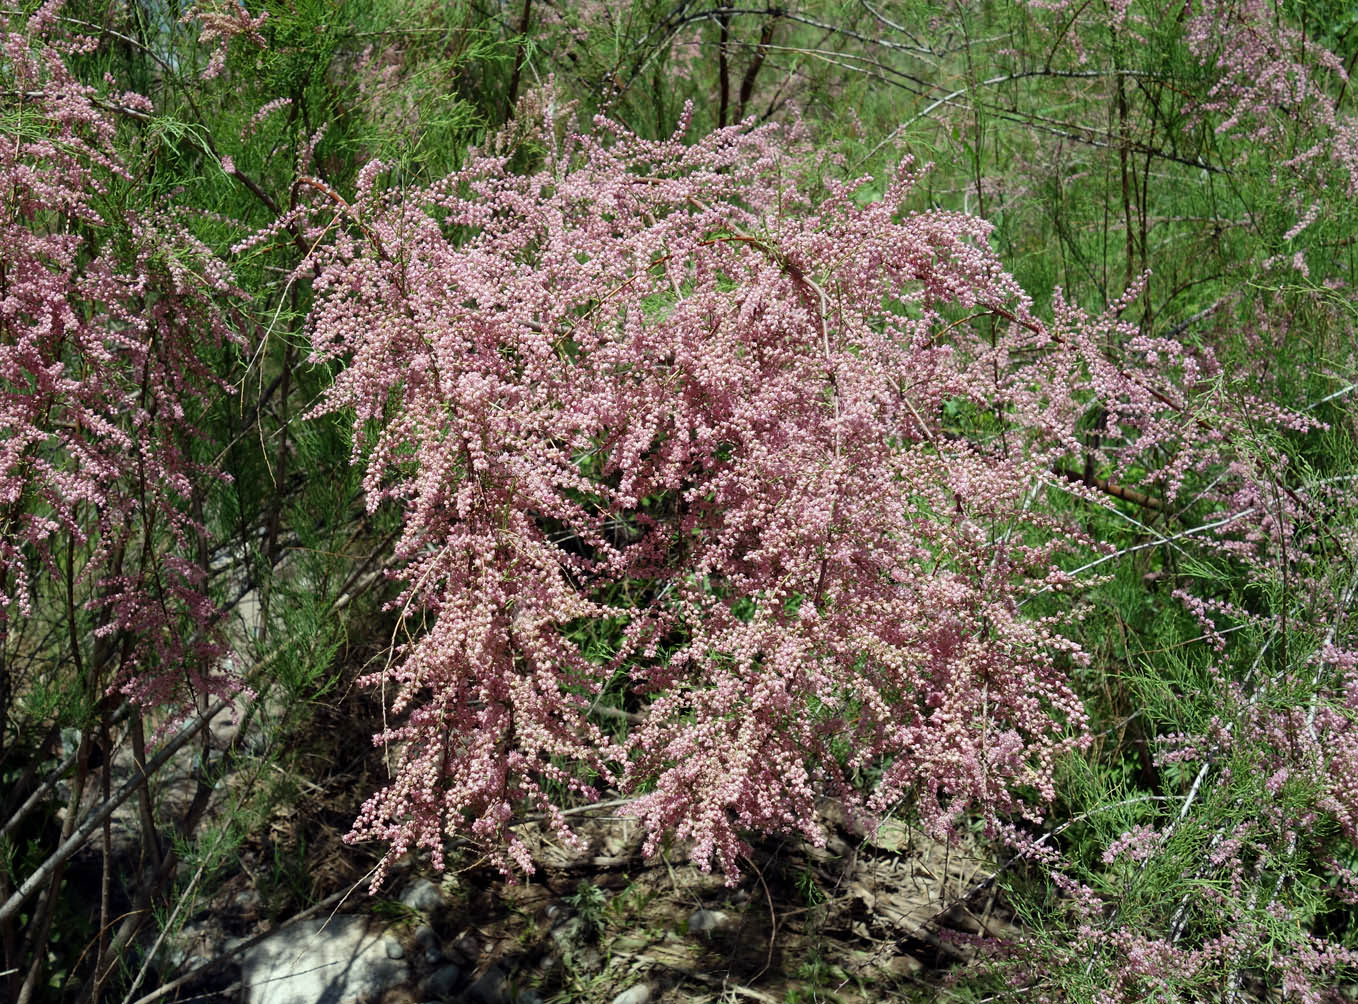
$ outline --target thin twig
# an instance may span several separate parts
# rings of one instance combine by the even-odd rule
[[[136,774],[121,785],[114,795],[88,814],[85,820],[24,882],[0,908],[0,924],[10,920],[50,875],[80,849],[91,834],[125,801],[141,788],[143,784],[218,714],[229,706],[229,701],[221,699],[206,712],[190,722],[146,764],[145,771]]]

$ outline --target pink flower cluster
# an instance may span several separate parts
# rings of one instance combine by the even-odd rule
[[[826,790],[873,814],[910,800],[927,826],[946,833],[964,811],[1035,815],[1053,792],[1053,763],[1084,740],[1084,713],[1065,676],[1084,657],[1055,620],[1022,616],[1022,599],[1070,583],[1058,560],[1083,539],[1030,504],[1057,461],[1081,449],[1074,425],[1096,400],[1105,408],[1105,459],[1128,470],[1170,450],[1170,489],[1202,457],[1177,455],[1196,420],[1156,382],[1192,387],[1203,366],[1172,342],[1127,343],[1115,309],[1094,319],[1065,304],[1053,329],[1033,319],[1025,296],[987,248],[988,224],[960,213],[903,210],[916,174],[907,161],[879,199],[863,204],[860,179],[812,193],[773,128],[644,142],[604,118],[563,137],[545,101],[542,170],[518,177],[500,155],[479,154],[460,172],[420,192],[381,193],[367,168],[351,205],[316,192],[314,230],[347,222],[303,267],[317,270],[313,357],[348,359],[322,409],[351,409],[369,505],[398,504],[406,520],[397,555],[407,587],[398,604],[412,633],[382,673],[398,722],[375,738],[400,753],[395,779],[367,803],[350,837],[386,840],[394,856],[422,846],[441,864],[445,837],[469,835],[491,845],[501,866],[532,866],[511,825],[524,806],[543,810],[570,841],[553,794],[615,789],[633,796],[652,851],[670,834],[687,842],[696,861],[734,874],[746,831],[795,831],[819,841],[812,800]],[[988,442],[959,439],[947,416],[965,411],[997,418]],[[601,728],[601,706],[634,720],[624,739]],[[867,794],[854,781],[872,770],[881,777]]]
[[[227,269],[166,210],[123,219],[100,207],[103,195],[131,180],[114,149],[115,126],[96,93],[73,78],[62,54],[80,41],[51,42],[43,33],[54,23],[50,10],[30,20],[27,32],[0,35],[5,77],[20,97],[21,129],[0,147],[0,185],[7,194],[0,216],[0,479],[0,622],[34,613],[36,591],[66,576],[56,565],[70,563],[75,605],[94,611],[95,636],[114,643],[96,646],[92,680],[117,686],[139,703],[189,707],[201,694],[229,694],[236,686],[219,669],[223,651],[199,556],[201,527],[191,502],[216,475],[191,461],[187,448],[193,414],[205,393],[223,390],[202,354],[233,336],[216,302],[232,289]]]
[[[243,36],[260,49],[266,48],[268,43],[260,31],[268,17],[267,10],[252,17],[242,0],[206,0],[190,7],[181,18],[181,23],[197,21],[200,27],[199,42],[203,44],[214,43],[214,48],[207,65],[201,75],[205,81],[217,77],[225,67],[228,47],[232,39]]]
[[[1267,149],[1276,157],[1277,171],[1272,181],[1287,194],[1299,219],[1282,239],[1288,242],[1315,220],[1314,200],[1331,184],[1330,169],[1339,168],[1335,181],[1344,185],[1350,199],[1358,195],[1358,119],[1341,109],[1334,91],[1342,95],[1348,83],[1348,71],[1340,57],[1279,16],[1278,6],[1259,0],[1206,0],[1185,23],[1185,39],[1204,64],[1210,64],[1219,77],[1203,97],[1188,107],[1192,124],[1213,120],[1216,134],[1241,139],[1250,150]],[[1286,259],[1303,275],[1309,274],[1304,255],[1299,251],[1267,259],[1269,265]]]

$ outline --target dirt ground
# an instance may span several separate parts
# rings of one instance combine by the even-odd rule
[[[818,807],[828,838],[824,849],[793,839],[763,841],[744,862],[739,883],[731,888],[720,874],[704,874],[675,852],[643,860],[639,826],[612,806],[578,814],[575,822],[588,847],[571,854],[530,825],[523,830],[541,868],[531,880],[511,884],[487,864],[467,856],[439,876],[420,861],[403,862],[382,892],[366,895],[361,857],[339,842],[341,815],[333,805],[304,824],[306,805],[282,814],[245,854],[242,869],[216,894],[213,912],[237,938],[284,922],[293,905],[263,891],[278,876],[259,874],[270,842],[298,840],[298,827],[308,828],[312,862],[296,892],[303,899],[342,898],[344,912],[370,912],[414,947],[431,925],[461,972],[456,988],[439,999],[485,1004],[615,1001],[635,1004],[749,1000],[782,1004],[829,1001],[851,1004],[935,996],[951,971],[970,957],[976,934],[1002,935],[1015,931],[988,880],[994,870],[981,855],[941,843],[892,820],[873,833],[858,833],[837,804],[826,800]],[[401,902],[401,892],[423,879],[439,887],[440,907],[420,913]],[[235,1000],[228,968],[194,989],[208,999]],[[384,1004],[418,1004],[428,993],[391,993]],[[411,951],[418,978],[434,971]]]
[[[403,939],[415,977],[411,994],[398,993],[382,1004],[420,1004],[428,999],[488,1004],[591,1002],[641,1004],[744,1000],[793,1004],[939,998],[940,985],[973,955],[977,935],[1003,936],[1017,931],[992,882],[994,863],[977,848],[944,844],[895,819],[864,833],[833,800],[821,800],[817,813],[828,840],[820,849],[797,837],[757,841],[734,888],[688,863],[681,850],[643,859],[641,830],[616,802],[572,810],[572,823],[587,845],[580,852],[568,852],[531,823],[520,829],[540,869],[530,880],[512,883],[471,852],[450,854],[447,872],[434,873],[423,858],[401,861],[382,890],[368,894],[374,852],[342,841],[366,793],[380,786],[386,771],[361,724],[375,709],[352,692],[322,712],[309,734],[323,738],[290,765],[301,781],[249,837],[179,937],[178,971],[227,954],[224,947],[264,935],[306,912],[365,913]],[[230,956],[198,977],[184,980],[165,1000],[239,1001],[240,989]],[[438,909],[417,911],[401,900],[420,882],[438,887]],[[460,973],[452,990],[427,993],[429,974],[454,963]],[[440,948],[426,960],[429,939]]]

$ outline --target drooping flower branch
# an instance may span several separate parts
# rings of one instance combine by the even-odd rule
[[[187,447],[199,401],[227,389],[213,373],[207,354],[236,337],[220,304],[236,293],[225,265],[195,238],[169,208],[129,214],[119,210],[120,191],[132,181],[115,147],[117,128],[109,102],[71,75],[65,57],[94,43],[53,33],[55,14],[46,8],[19,31],[3,34],[6,118],[14,139],[0,145],[0,245],[0,471],[0,622],[32,615],[35,591],[65,579],[71,619],[78,609],[93,611],[95,642],[81,636],[72,620],[72,657],[87,666],[84,680],[92,701],[113,685],[144,706],[188,708],[207,694],[227,695],[237,687],[220,665],[225,653],[205,585],[201,522],[193,501],[218,474],[194,462]],[[146,100],[124,93],[115,105],[144,115]]]

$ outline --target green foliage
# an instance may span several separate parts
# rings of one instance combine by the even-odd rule
[[[1358,436],[1352,412],[1358,207],[1328,158],[1310,174],[1280,168],[1278,153],[1193,111],[1217,72],[1184,34],[1181,2],[1132,4],[1138,38],[1114,27],[1099,4],[1048,15],[1043,5],[811,2],[794,9],[670,3],[560,4],[499,5],[392,0],[264,0],[263,47],[243,35],[230,40],[221,74],[207,78],[214,48],[178,2],[71,0],[57,11],[61,28],[100,40],[69,62],[116,114],[119,145],[132,172],[97,197],[107,222],[171,206],[249,295],[223,302],[249,347],[226,346],[212,362],[227,386],[198,416],[192,458],[232,474],[200,491],[213,598],[227,607],[258,698],[244,712],[249,741],[195,763],[213,792],[212,810],[188,834],[159,819],[181,864],[156,901],[161,923],[174,927],[209,902],[280,806],[298,799],[320,708],[343,699],[362,662],[392,638],[375,569],[398,528],[392,511],[363,512],[344,416],[307,418],[334,371],[308,363],[310,288],[292,275],[312,240],[284,228],[243,249],[237,243],[296,203],[299,177],[311,175],[347,198],[364,163],[382,159],[391,189],[423,185],[455,168],[549,76],[583,123],[604,112],[643,136],[667,136],[691,99],[696,134],[744,115],[796,121],[823,155],[815,168],[826,182],[873,173],[855,198],[873,197],[902,153],[931,164],[911,207],[974,211],[995,224],[990,240],[1044,315],[1058,286],[1070,301],[1101,311],[1148,271],[1147,289],[1125,312],[1145,336],[1173,336],[1216,355],[1223,374],[1190,417],[1214,395],[1305,410],[1326,424],[1309,432],[1253,436],[1246,455],[1259,465],[1286,454],[1276,493],[1314,501],[1301,512],[1304,577],[1263,572],[1249,554],[1206,549],[1196,531],[1216,517],[1189,492],[1161,509],[1120,500],[1100,506],[1053,487],[1038,501],[1116,553],[1070,556],[1084,588],[1036,595],[1022,613],[1067,618],[1091,661],[1067,667],[1091,717],[1093,745],[1065,764],[1047,825],[1075,880],[1118,903],[1118,923],[1144,932],[1188,929],[1206,939],[1215,921],[1200,894],[1220,897],[1260,923],[1259,968],[1312,932],[1353,946],[1358,927],[1322,857],[1354,868],[1358,854],[1316,804],[1322,793],[1303,777],[1270,791],[1265,744],[1241,745],[1211,763],[1211,785],[1177,823],[1202,761],[1162,762],[1165,736],[1210,732],[1227,689],[1276,680],[1256,701],[1278,716],[1316,702],[1315,657],[1327,638],[1352,632],[1335,602],[1352,576]],[[61,615],[13,626],[3,652],[17,685],[3,724],[0,788],[29,791],[69,750],[43,737],[129,731],[74,668]],[[1068,1000],[1094,1000],[1116,966],[1077,953],[1070,893],[1040,867],[1017,863],[1001,875],[1007,897]],[[1273,858],[1252,889],[1278,888],[1285,921],[1199,865],[1263,801],[1309,824],[1300,850]],[[91,901],[67,898],[45,946],[47,1000],[70,999],[87,975]],[[1284,0],[1275,13],[1354,70],[1358,12],[1347,0]],[[61,830],[53,793],[0,846],[0,863],[9,889],[43,863]],[[306,836],[262,847],[267,904],[279,915],[312,895]],[[569,899],[593,935],[644,906],[585,883]],[[964,406],[960,397],[942,402],[945,433],[984,441],[1002,429],[1001,417]],[[580,652],[601,665],[617,653],[625,623],[594,621],[568,630]],[[1140,825],[1169,834],[1147,859],[1102,860],[1107,847]],[[1188,593],[1229,607],[1218,650],[1175,593]],[[44,138],[21,102],[0,97],[0,131],[10,143]],[[802,965],[803,999],[820,999],[841,977],[815,956]],[[621,673],[597,697],[599,707],[632,712]],[[1315,77],[1346,113],[1355,96],[1328,70]],[[96,617],[81,611],[69,624],[93,654]],[[808,907],[825,897],[809,870],[793,878]],[[1037,547],[1048,531],[1037,526],[1006,528]],[[129,89],[151,98],[150,113],[119,101]],[[513,164],[536,163],[542,148],[519,144]],[[1096,451],[1099,419],[1090,413],[1084,446]],[[656,297],[649,319],[663,318],[673,301]],[[1205,977],[1177,992],[1217,993]],[[580,471],[597,474],[598,455],[581,454]],[[734,613],[752,617],[756,601],[739,598]],[[127,256],[130,232],[107,237]],[[609,716],[603,723],[621,736],[627,719]],[[80,551],[55,560],[78,572]],[[656,513],[674,500],[643,500]]]
[[[606,891],[590,882],[584,882],[579,885],[574,892],[565,897],[565,901],[576,913],[583,923],[587,938],[596,938],[606,923],[609,900]]]

